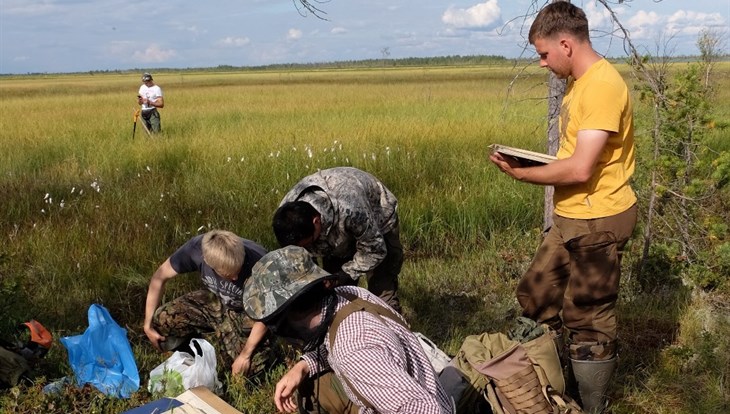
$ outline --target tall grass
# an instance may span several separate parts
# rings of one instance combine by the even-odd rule
[[[285,192],[300,178],[319,169],[342,165],[358,167],[378,176],[398,197],[407,258],[401,277],[405,313],[414,326],[454,353],[466,335],[503,329],[517,313],[513,289],[539,242],[542,214],[542,188],[513,182],[487,161],[487,145],[495,142],[544,151],[544,71],[530,68],[511,90],[507,88],[516,69],[491,67],[224,73],[155,73],[155,79],[165,93],[161,135],[148,139],[140,125],[131,137],[139,76],[113,75],[0,78],[0,227],[5,240],[0,246],[1,333],[7,336],[18,322],[36,317],[58,336],[79,333],[86,325],[86,310],[92,302],[103,303],[128,330],[143,378],[164,357],[153,352],[141,330],[148,279],[157,266],[188,238],[214,228],[227,228],[270,249],[277,247],[270,226],[272,214]],[[225,397],[245,412],[271,412],[274,408],[266,397],[275,378],[268,378],[260,387],[234,381]],[[0,401],[20,413],[44,398],[31,388],[24,395],[0,397]],[[57,343],[49,356],[46,374],[50,377],[68,374],[63,348]],[[176,278],[166,293],[165,301],[198,284],[195,276]],[[643,305],[640,291],[623,302],[629,323]],[[143,390],[131,402],[108,402],[101,412],[114,412],[150,398]],[[681,317],[662,313],[662,302],[652,305],[670,326]],[[624,378],[632,367],[622,367]]]
[[[222,226],[274,248],[269,218],[282,196],[298,179],[319,169],[339,165],[351,165],[373,172],[399,196],[406,240],[429,254],[468,248],[469,242],[490,236],[491,230],[514,224],[527,228],[537,225],[538,189],[520,189],[487,165],[485,146],[495,141],[525,144],[526,140],[541,141],[530,132],[540,129],[542,108],[538,105],[521,106],[530,114],[503,111],[503,79],[495,80],[476,68],[459,71],[438,69],[375,71],[256,73],[216,75],[155,75],[156,80],[163,88],[167,105],[162,111],[164,135],[149,140],[140,127],[132,139],[132,114],[137,77],[98,76],[41,79],[3,80],[3,91],[2,190],[5,202],[1,224],[16,235],[15,242],[5,248],[27,264],[14,271],[22,281],[47,286],[49,295],[68,285],[79,285],[74,295],[63,295],[69,309],[77,310],[93,299],[110,301],[108,294],[119,291],[116,281],[121,266],[127,281],[134,272],[140,275],[131,297],[141,302],[143,280],[166,255],[192,235]],[[34,314],[66,312],[61,308],[32,310]],[[531,214],[532,222],[522,220]]]

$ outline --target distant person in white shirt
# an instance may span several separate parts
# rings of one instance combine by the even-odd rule
[[[142,77],[143,84],[140,87],[138,93],[138,103],[141,107],[141,116],[148,130],[153,133],[157,133],[161,132],[161,123],[159,111],[156,108],[164,108],[164,100],[162,91],[160,87],[154,83],[153,79],[150,73],[144,73]]]

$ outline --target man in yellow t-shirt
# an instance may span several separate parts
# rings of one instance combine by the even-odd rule
[[[516,159],[496,153],[490,156],[491,161],[512,178],[531,183],[555,186],[554,223],[542,243],[529,269],[523,276],[516,292],[525,316],[550,325],[560,332],[567,327],[571,367],[578,384],[578,395],[587,413],[603,411],[608,383],[616,363],[617,331],[615,309],[619,286],[621,253],[633,231],[637,219],[636,197],[629,183],[635,164],[632,105],[627,86],[616,70],[593,50],[589,37],[587,18],[583,10],[567,2],[553,2],[540,11],[530,29],[529,42],[535,46],[542,67],[546,67],[558,77],[569,81],[560,112],[560,146],[556,161],[546,165],[533,167],[521,166]]]

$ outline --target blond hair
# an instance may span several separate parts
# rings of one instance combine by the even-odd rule
[[[213,268],[216,272],[230,275],[239,273],[245,258],[245,252],[242,239],[232,232],[224,230],[212,230],[203,235],[202,246],[202,250],[203,258],[207,264]]]

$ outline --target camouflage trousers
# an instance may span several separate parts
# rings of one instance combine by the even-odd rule
[[[383,236],[385,241],[387,252],[386,256],[380,264],[367,274],[367,288],[370,292],[379,297],[399,313],[402,311],[397,293],[399,283],[398,279],[403,263],[403,248],[400,239],[399,225],[397,223],[395,228]],[[331,273],[337,272],[341,270],[342,265],[351,260],[353,256],[345,258],[340,258],[327,256],[322,261],[323,269]]]
[[[637,217],[637,208],[635,204],[626,211],[613,216],[587,220],[565,218],[554,215],[554,224],[544,239],[532,263],[518,285],[517,297],[523,309],[523,315],[539,322],[549,324],[558,331],[564,326],[569,330],[569,341],[572,353],[579,354],[592,353],[591,348],[601,355],[594,355],[598,359],[610,359],[615,352],[615,343],[617,339],[617,327],[615,307],[619,289],[621,260],[623,250],[633,231]],[[583,355],[581,359],[591,359],[590,355]]]
[[[204,289],[191,292],[164,304],[155,311],[152,323],[154,328],[163,336],[189,339],[195,337],[203,337],[211,342],[217,351],[219,362],[225,366],[230,367],[243,348],[254,323],[245,313],[232,311],[223,306],[218,297],[210,291]],[[278,359],[279,351],[272,344],[271,338],[267,337],[258,346],[251,365],[251,375],[258,373]]]

